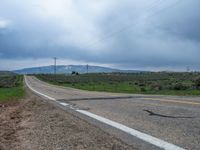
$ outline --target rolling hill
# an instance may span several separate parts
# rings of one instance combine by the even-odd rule
[[[54,73],[54,66],[44,66],[40,67],[26,68],[25,69],[15,70],[13,72],[20,74],[41,74],[41,73],[45,74],[49,74]],[[57,68],[57,73],[65,73],[67,74],[73,72],[71,71],[75,71],[81,73],[87,73],[87,67],[84,65],[58,65]],[[91,73],[104,73],[121,72],[129,73],[134,72],[140,72],[142,71],[126,70],[122,70],[105,67],[97,66],[89,66],[88,68],[88,72]]]
[[[41,67],[27,68],[19,70],[14,70],[13,72],[20,74],[38,74],[42,73],[49,74],[54,73],[54,66],[45,66]],[[75,71],[81,73],[86,73],[87,71],[87,67],[83,65],[60,65],[56,67],[57,73],[72,73],[70,72]],[[105,67],[95,66],[89,66],[88,68],[88,72],[91,73],[98,73],[103,72],[107,73],[112,72],[116,72],[120,71],[118,69],[114,69]]]

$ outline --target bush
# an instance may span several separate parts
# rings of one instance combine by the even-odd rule
[[[20,82],[17,78],[16,76],[6,76],[4,77],[0,77],[0,88],[9,88],[18,86],[19,82]]]
[[[194,86],[198,89],[200,89],[200,76],[195,79],[197,80],[194,80]]]
[[[176,85],[175,83],[174,90],[187,90],[185,89],[189,88],[181,83],[177,83]]]
[[[146,92],[146,89],[145,88],[141,88],[141,92]]]
[[[162,90],[163,89],[162,85],[158,84],[152,84],[151,86],[151,90]]]
[[[141,87],[146,85],[143,83],[139,83],[140,88]]]

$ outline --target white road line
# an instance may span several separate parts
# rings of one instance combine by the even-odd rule
[[[50,100],[56,101],[56,99],[41,93],[32,88],[28,83],[26,77],[25,78],[25,82],[28,87],[34,92]]]
[[[79,111],[78,112],[95,119],[106,124],[116,128],[127,133],[132,135],[140,139],[156,146],[162,148],[166,150],[186,150],[182,148],[159,139],[147,134],[141,132],[134,129],[128,127],[119,123],[113,121],[100,116],[94,114],[84,110],[77,110],[75,111]]]
[[[59,102],[60,104],[64,106],[68,106],[69,104],[61,102]]]
[[[131,135],[140,139],[151,144],[156,146],[165,150],[185,150],[185,149],[175,145],[162,140],[147,134],[141,132],[131,128],[124,125],[108,119],[94,114],[90,112],[83,110],[77,110],[72,107],[69,107],[72,109],[80,113],[97,120],[101,122],[116,128]],[[25,78],[25,82],[30,89],[34,92],[42,96],[51,100],[57,101],[56,100],[56,99],[39,92],[33,89],[27,82],[26,76]],[[64,106],[68,106],[70,104],[58,102],[60,104]]]

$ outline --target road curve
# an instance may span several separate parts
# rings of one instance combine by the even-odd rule
[[[126,94],[120,94],[100,92],[93,92],[85,91],[69,88],[65,88],[47,84],[39,80],[34,77],[26,77],[27,84],[31,86],[34,90],[38,91],[43,94],[53,98],[63,104],[70,104],[78,109],[86,110],[92,113],[106,118],[126,126],[137,130],[157,138],[179,146],[186,149],[196,150],[200,150],[200,98],[185,97],[169,96],[154,96]]]

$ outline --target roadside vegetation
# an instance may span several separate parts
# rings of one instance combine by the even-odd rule
[[[153,94],[176,95],[200,95],[200,73],[180,73],[158,72],[144,72],[142,73],[105,73],[101,73],[73,75],[68,75],[60,74],[56,76],[56,80],[54,74],[42,74],[36,75],[39,79],[47,82],[52,84],[70,87],[86,90],[93,91],[102,91],[113,92],[128,93],[149,94]]]
[[[23,76],[9,73],[7,73],[3,72],[5,73],[0,73],[0,102],[11,100],[15,100],[20,98],[23,97],[25,92],[24,93],[23,84]]]

